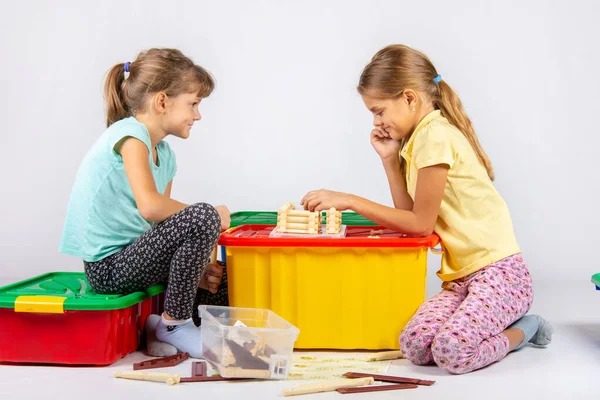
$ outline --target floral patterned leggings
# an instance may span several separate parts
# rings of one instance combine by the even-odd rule
[[[509,350],[508,338],[502,333],[508,326],[526,314],[533,301],[532,281],[526,265],[519,253],[482,268],[469,276],[442,284],[443,291],[423,303],[400,335],[400,345],[404,356],[416,364],[425,365],[433,362],[452,373],[463,374],[482,368],[504,358]]]
[[[216,244],[220,234],[221,222],[220,216],[214,207],[205,203],[197,203],[189,206],[160,223],[154,225],[133,243],[116,253],[96,262],[84,262],[85,273],[88,281],[95,292],[103,294],[126,294],[145,289],[157,283],[167,283],[164,308],[167,314],[177,319],[188,319],[196,314],[193,308],[202,271],[209,261],[212,250]]]

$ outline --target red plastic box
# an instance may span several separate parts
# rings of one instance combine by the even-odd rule
[[[151,313],[161,313],[163,285],[155,285],[143,292],[137,292],[127,295],[101,295],[92,291],[83,273],[62,273],[58,272],[43,275],[0,288],[0,320],[2,324],[0,331],[0,362],[21,363],[37,363],[83,365],[110,365],[138,348],[146,319]]]

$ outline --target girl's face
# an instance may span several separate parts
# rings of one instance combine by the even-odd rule
[[[190,136],[190,131],[195,121],[201,120],[201,116],[198,109],[201,100],[196,93],[184,93],[176,96],[167,98],[165,106],[165,112],[163,122],[164,131],[172,135],[185,139]]]
[[[411,133],[418,123],[417,117],[416,98],[413,96],[414,92],[410,91],[406,91],[400,97],[391,99],[363,95],[362,98],[365,105],[372,113],[374,117],[373,123],[375,127],[383,130],[389,134],[392,139],[396,140],[400,140]]]

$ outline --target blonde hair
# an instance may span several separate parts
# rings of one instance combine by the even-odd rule
[[[405,89],[410,88],[424,94],[450,123],[459,129],[470,143],[477,156],[485,167],[491,180],[494,180],[494,174],[491,162],[480,144],[470,120],[463,108],[461,101],[449,85],[443,80],[434,80],[439,74],[427,56],[420,52],[403,45],[390,45],[377,52],[367,66],[362,71],[357,89],[361,95],[372,95],[376,93],[378,97],[389,98],[399,98]],[[406,168],[405,162],[401,157],[401,170],[404,177]],[[408,136],[402,140],[402,147],[407,142]]]
[[[152,49],[141,52],[133,62],[127,63],[129,75],[125,80],[125,63],[116,64],[109,70],[104,87],[104,92],[106,104],[106,121],[107,127],[124,118],[134,115],[136,111],[143,109],[146,99],[155,93],[162,92],[169,96],[176,96],[182,93],[197,93],[198,97],[205,98],[209,96],[214,88],[214,81],[210,73],[203,68],[195,64],[178,50],[174,49]]]

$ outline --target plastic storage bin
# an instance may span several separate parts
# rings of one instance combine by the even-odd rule
[[[226,231],[218,243],[226,247],[226,258],[228,273],[229,306],[270,309],[299,328],[300,332],[295,348],[360,349],[398,349],[398,335],[426,297],[426,272],[428,248],[436,246],[440,239],[435,235],[425,238],[410,238],[383,228],[348,226],[346,238],[321,239],[317,238],[268,238],[274,226],[245,225]]]
[[[146,318],[151,314],[161,312],[163,285],[156,285],[143,292],[137,292],[127,295],[103,295],[94,293],[85,278],[84,273],[55,272],[46,274],[0,288],[0,320],[2,324],[0,331],[0,362],[65,364],[80,365],[109,365],[137,349]]]
[[[219,372],[221,376],[235,378],[286,379],[290,369],[294,343],[298,336],[299,330],[279,316],[268,310],[228,307],[206,306],[199,306],[199,314],[201,319],[202,339],[202,354]]]
[[[277,212],[265,211],[242,211],[240,212],[231,213],[231,222],[230,226],[231,228],[243,225],[277,225]],[[375,226],[378,225],[354,212],[342,212],[342,224],[349,226]],[[325,222],[324,212],[323,215],[323,222]]]

